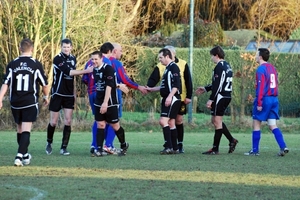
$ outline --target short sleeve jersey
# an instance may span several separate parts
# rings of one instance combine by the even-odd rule
[[[219,61],[213,71],[212,80],[212,84],[205,87],[207,91],[211,90],[212,92],[209,99],[212,100],[216,100],[218,94],[220,94],[225,97],[230,98],[231,98],[232,86],[232,78],[233,74],[231,66],[226,61],[222,60],[223,61]]]
[[[53,80],[51,92],[52,95],[58,95],[68,97],[73,97],[74,95],[74,76],[69,75],[71,70],[76,70],[76,66],[77,60],[76,62],[76,57],[70,54],[71,55],[66,55],[61,52],[53,59]]]
[[[160,93],[161,97],[167,97],[170,93],[172,89],[174,87],[178,89],[178,90],[175,94],[175,96],[179,99],[180,99],[181,89],[181,83],[180,72],[179,68],[174,62],[170,62],[166,67],[166,68],[162,77],[162,79],[160,87]]]
[[[93,73],[96,86],[96,95],[95,106],[96,106],[100,107],[102,104],[104,100],[106,90],[106,86],[110,86],[112,88],[111,90],[111,94],[108,103],[108,107],[116,105],[118,105],[117,92],[116,88],[117,84],[116,72],[115,71],[110,65],[103,63],[100,67],[94,68]]]
[[[6,74],[4,78],[3,83],[8,85],[10,89],[10,99],[11,107],[15,109],[20,109],[29,107],[37,105],[39,96],[39,89],[40,85],[45,86],[48,84],[46,75],[45,75],[43,67],[41,63],[31,57],[24,56],[20,56],[8,64],[6,68]]]

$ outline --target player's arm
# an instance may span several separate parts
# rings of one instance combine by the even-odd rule
[[[92,73],[93,71],[93,66],[88,67],[87,69],[81,70],[70,70],[69,75],[71,76],[75,76],[85,74]]]
[[[184,76],[184,80],[187,94],[186,92],[186,98],[187,100],[191,100],[193,91],[192,79],[191,75],[190,70],[187,64],[185,65]],[[183,99],[182,100],[183,102]]]
[[[129,87],[133,89],[138,89],[138,84],[131,80],[128,76],[123,66],[119,63],[120,64],[115,64],[120,66],[115,66],[115,67],[120,79],[121,79],[120,81]]]
[[[213,74],[213,78],[211,87],[211,91],[212,91],[210,96],[209,99],[209,100],[214,101],[215,97],[216,97],[220,87],[222,74],[223,71],[221,67],[217,66],[220,64],[218,64],[214,70]]]
[[[149,77],[147,82],[147,86],[150,87],[154,87],[160,80],[161,79],[160,74],[159,68],[156,66]]]
[[[111,91],[112,87],[108,85],[107,85],[105,90],[105,94],[103,102],[100,108],[100,113],[103,114],[107,112],[108,104],[109,99],[111,95]]]
[[[4,96],[6,93],[8,89],[8,85],[6,84],[2,84],[0,92],[0,110],[2,108],[3,104],[3,100]]]
[[[89,79],[89,75],[87,74],[83,74],[82,78],[82,82],[86,85],[88,85]],[[92,62],[90,59],[86,64],[84,69],[86,69],[94,64]]]
[[[48,85],[44,85],[46,86],[42,86],[43,98],[44,107],[45,105],[46,107],[49,103],[49,99],[48,96],[49,92],[49,88]]]
[[[256,92],[257,102],[257,106],[262,107],[263,101],[264,90],[265,88],[264,89],[265,81],[265,77],[263,73],[257,72],[256,75]]]

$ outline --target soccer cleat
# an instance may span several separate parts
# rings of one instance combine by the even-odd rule
[[[183,148],[179,148],[179,153],[181,153],[179,154],[184,153],[184,149]]]
[[[238,140],[237,139],[233,139],[233,141],[229,143],[229,149],[228,153],[233,153],[238,142]]]
[[[95,148],[93,147],[90,148],[91,157],[92,157],[96,156],[94,154]]]
[[[259,156],[260,155],[259,152],[253,152],[253,150],[249,150],[251,151],[244,153],[244,155],[249,156]]]
[[[173,150],[173,154],[179,154],[180,152],[178,148],[177,150]]]
[[[101,150],[97,150],[95,148],[93,154],[95,157],[99,157],[103,156],[108,155],[105,151]]]
[[[69,153],[66,149],[61,149],[60,152],[60,154],[66,156],[70,155],[70,151]]]
[[[22,159],[23,158],[17,157],[16,157],[14,162],[14,166],[20,167],[23,166]]]
[[[122,156],[126,155],[126,153],[129,147],[129,143],[125,142],[124,144],[121,144],[121,148],[119,153],[118,151],[118,155],[120,156]]]
[[[52,153],[52,144],[51,143],[47,143],[46,148],[46,154],[49,155]]]
[[[105,144],[103,148],[103,149],[106,153],[111,154],[117,154],[117,149],[113,147],[107,147]]]
[[[173,149],[169,148],[166,148],[161,151],[160,152],[161,155],[173,154]]]
[[[23,165],[29,165],[32,157],[31,154],[28,153],[23,156],[23,160],[22,161]]]
[[[202,154],[209,155],[215,155],[219,154],[219,152],[212,149],[210,149],[207,151],[202,153]]]
[[[283,156],[289,152],[289,149],[287,148],[283,148],[285,149],[281,149],[279,153],[276,155],[280,156]]]

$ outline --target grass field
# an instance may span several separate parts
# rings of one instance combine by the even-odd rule
[[[114,155],[103,157],[90,157],[89,148],[91,137],[89,132],[76,132],[72,133],[68,150],[72,152],[70,156],[59,156],[59,150],[62,132],[56,132],[54,138],[54,150],[52,155],[46,155],[44,150],[46,142],[46,132],[33,132],[31,137],[30,152],[33,157],[31,165],[22,167],[14,167],[13,163],[17,148],[16,141],[16,134],[12,132],[1,132],[0,149],[0,199],[16,200],[31,199],[37,200],[42,199],[56,200],[61,199],[69,200],[94,199],[156,200],[183,199],[187,200],[202,199],[256,199],[265,200],[300,199],[300,178],[299,159],[300,155],[299,134],[295,133],[285,134],[285,138],[291,152],[284,157],[277,157],[278,148],[272,134],[268,132],[263,133],[261,143],[261,156],[249,157],[242,155],[251,148],[251,134],[241,133],[232,133],[240,141],[234,154],[227,154],[228,144],[225,137],[222,138],[220,155],[210,156],[200,154],[211,147],[213,133],[185,133],[185,153],[176,155],[162,155],[158,153],[162,148],[163,138],[161,132],[128,132],[126,137],[131,146],[126,156],[120,157]]]

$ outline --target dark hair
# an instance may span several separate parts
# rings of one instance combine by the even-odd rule
[[[105,54],[106,54],[110,51],[113,51],[114,47],[110,42],[106,42],[103,44],[102,45],[100,48],[100,51]]]
[[[172,54],[170,50],[165,48],[164,48],[159,51],[159,55],[161,52],[165,58],[167,55],[168,55],[171,60],[172,58]]]
[[[223,50],[220,46],[216,46],[210,50],[210,54],[214,56],[219,55],[217,56],[221,59],[224,59],[225,58],[225,54]]]
[[[100,58],[102,58],[102,52],[100,51],[95,51],[90,55],[99,55]]]
[[[72,47],[72,41],[71,40],[66,38],[67,39],[63,39],[61,42],[61,46],[64,44],[71,44]]]
[[[258,49],[259,55],[260,56],[261,56],[264,61],[268,61],[270,56],[270,51],[266,48],[260,48]]]
[[[26,38],[24,39],[20,42],[20,51],[22,52],[26,52],[30,50],[33,46],[33,43],[30,39]]]

